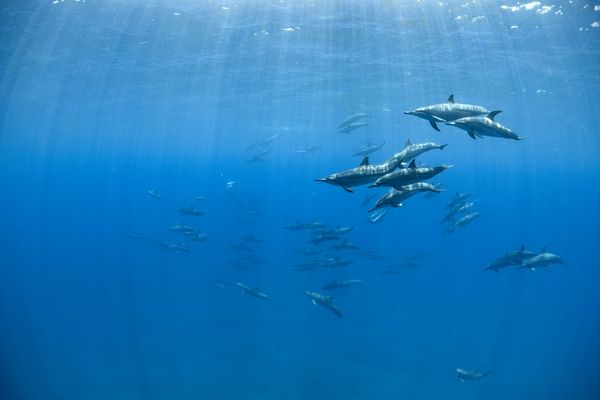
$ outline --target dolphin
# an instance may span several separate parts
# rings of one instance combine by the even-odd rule
[[[461,209],[466,206],[470,204],[472,205],[467,207],[464,209],[468,209],[471,208],[474,203],[475,202],[468,203],[462,200],[456,203],[455,203],[453,207],[449,209],[449,210],[444,217],[440,223],[449,222],[451,222],[456,214],[458,214]]]
[[[274,149],[271,147],[260,152],[255,154],[250,158],[245,161],[247,163],[252,163],[264,161],[266,156]]]
[[[309,297],[314,305],[319,305],[327,309],[336,315],[337,317],[342,318],[342,314],[340,310],[332,303],[333,297],[331,296],[326,296],[316,292],[312,291],[305,291],[304,293]]]
[[[153,190],[147,190],[146,193],[149,197],[153,198],[158,200],[165,201],[165,200],[157,191]]]
[[[203,233],[196,232],[192,232],[186,231],[188,232],[184,232],[185,236],[190,240],[199,242],[204,241],[205,241],[208,239],[208,235],[207,235]]]
[[[254,287],[252,288],[240,282],[235,282],[235,284],[241,291],[244,294],[250,295],[259,299],[264,300],[271,300],[272,298],[264,293],[260,291],[259,287]]]
[[[340,242],[335,244],[336,245],[331,246],[332,249],[339,250],[360,250],[359,246],[346,240],[341,240]]]
[[[460,368],[456,368],[455,371],[457,375],[461,382],[463,382],[466,380],[479,380],[489,375],[490,371],[482,372],[478,370],[467,370]]]
[[[170,228],[171,231],[176,233],[191,234],[195,234],[196,230],[193,228],[182,223],[180,223]]]
[[[321,146],[313,146],[309,147],[295,150],[292,151],[292,154],[301,155],[311,153],[321,149]]]
[[[353,186],[358,186],[368,184],[375,181],[379,178],[391,172],[401,164],[402,160],[400,157],[396,158],[393,157],[387,161],[381,164],[369,164],[369,156],[363,158],[359,166],[342,172],[332,174],[320,179],[316,179],[316,181],[328,183],[336,186],[340,186],[348,192],[353,193]]]
[[[437,149],[442,150],[447,146],[447,144],[441,145],[433,142],[429,142],[421,143],[414,144],[408,139],[403,149],[399,152],[393,155],[388,161],[400,158],[403,162],[407,163],[411,161],[420,155],[428,151]]]
[[[404,204],[402,202],[415,195],[424,192],[439,192],[441,191],[431,184],[423,182],[419,182],[401,187],[398,190],[393,188],[377,200],[374,207],[368,211],[371,212],[379,208],[387,206],[395,207],[400,207]]]
[[[408,166],[389,173],[377,179],[374,184],[370,185],[369,188],[381,186],[387,186],[399,189],[403,186],[429,179],[452,167],[452,165],[444,164],[437,167],[417,167],[414,158]]]
[[[445,230],[444,233],[451,233],[455,232],[458,228],[461,228],[469,224],[478,218],[482,214],[479,212],[476,212],[465,215]]]
[[[519,268],[520,269],[524,268],[528,268],[534,271],[538,267],[545,267],[556,264],[565,264],[561,258],[557,255],[546,251],[545,246],[540,253],[534,256],[523,261]]]
[[[337,133],[340,133],[349,134],[353,131],[359,128],[369,126],[369,124],[365,122],[353,122],[339,129],[338,129]]]
[[[330,291],[331,290],[345,288],[349,288],[356,285],[361,285],[365,283],[361,280],[355,279],[347,279],[349,280],[345,280],[339,281],[340,280],[335,280],[323,286],[321,289]]]
[[[310,241],[309,239],[309,243],[314,244],[319,244],[328,241],[336,241],[340,239],[340,237],[336,235],[330,234],[319,234],[311,239]]]
[[[497,273],[500,273],[500,270],[507,267],[520,265],[526,260],[536,255],[536,253],[526,250],[524,246],[521,246],[518,250],[512,251],[506,253],[502,256],[498,258],[491,264],[482,271],[491,270]]]
[[[450,95],[446,103],[437,104],[418,108],[412,111],[407,111],[403,114],[418,116],[417,117],[427,120],[436,131],[440,131],[437,125],[438,122],[444,122],[453,121],[462,118],[488,114],[489,112],[486,108],[479,106],[459,103],[455,103],[454,99],[454,95]]]
[[[298,221],[298,222],[291,224],[286,225],[285,229],[292,231],[299,231],[306,230],[310,224],[302,223]]]
[[[267,138],[259,140],[255,142],[254,142],[247,147],[246,150],[250,150],[256,147],[261,146],[265,146],[269,145],[277,139],[280,135],[279,134],[275,134]]]
[[[189,206],[191,207],[185,207],[178,210],[179,213],[183,215],[196,216],[200,216],[204,215],[204,213],[193,206]]]
[[[346,118],[344,121],[342,121],[338,127],[338,129],[341,129],[364,118],[372,118],[372,116],[366,113],[355,113]]]
[[[471,193],[465,193],[456,193],[456,196],[448,202],[447,207],[448,209],[452,209],[454,207],[459,203],[463,202],[464,200],[472,195]]]
[[[364,156],[362,157],[368,156],[373,153],[380,149],[384,146],[385,142],[384,140],[381,144],[368,144],[361,148],[356,150],[356,152],[352,155],[355,156]]]
[[[227,285],[231,284],[230,283],[222,279],[220,279],[211,282],[211,285],[220,289],[225,290]]]
[[[502,111],[493,111],[484,116],[478,116],[461,118],[453,121],[446,122],[446,125],[454,126],[460,129],[465,130],[472,139],[481,138],[485,136],[503,138],[517,140],[522,140],[523,138],[504,126],[498,123],[493,118]]]

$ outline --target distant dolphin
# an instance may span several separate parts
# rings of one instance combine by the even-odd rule
[[[369,188],[380,186],[386,186],[398,189],[402,186],[404,186],[429,179],[439,174],[452,167],[452,165],[443,164],[443,165],[436,167],[417,167],[414,158],[408,166],[389,173],[377,179]]]
[[[503,138],[516,140],[520,140],[524,139],[509,129],[498,123],[493,118],[502,111],[493,111],[484,116],[467,117],[458,119],[454,121],[446,122],[446,125],[450,125],[466,131],[472,139],[481,138],[485,136]]]
[[[183,215],[196,216],[201,216],[205,213],[197,209],[193,206],[189,206],[191,207],[185,207],[178,210],[179,213]]]
[[[475,213],[468,214],[461,218],[452,225],[445,230],[444,233],[451,233],[455,232],[458,228],[462,228],[468,224],[469,224],[475,220],[480,217],[481,213],[479,212],[473,212]]]
[[[352,131],[362,127],[366,127],[370,125],[369,124],[365,122],[355,122],[347,125],[340,129],[338,129],[337,133],[341,133],[348,134],[352,132]]]
[[[522,262],[521,266],[518,268],[528,268],[534,271],[539,267],[545,267],[556,264],[565,264],[561,258],[557,255],[546,251],[545,246],[540,253]]]
[[[344,121],[342,121],[338,127],[338,129],[342,129],[362,119],[367,118],[371,118],[372,116],[366,113],[355,113],[346,118]]]
[[[327,309],[333,313],[340,318],[342,318],[342,314],[340,310],[332,303],[333,297],[331,296],[326,296],[316,292],[312,291],[305,291],[305,293],[311,300],[314,305],[319,305]]]
[[[489,112],[486,108],[479,106],[459,103],[455,103],[454,99],[454,95],[450,95],[446,103],[437,104],[418,108],[412,111],[408,111],[403,114],[418,116],[417,117],[427,120],[436,131],[440,131],[437,125],[438,122],[444,122],[453,121],[462,118],[488,114]]]
[[[157,191],[153,190],[147,190],[146,193],[149,197],[153,198],[158,200],[165,201],[165,200]]]
[[[420,155],[431,150],[437,149],[442,150],[448,145],[446,144],[442,145],[432,142],[419,143],[415,144],[411,143],[410,139],[408,139],[405,144],[404,148],[399,152],[395,154],[388,161],[395,159],[402,159],[402,162],[408,163]]]
[[[385,142],[384,140],[382,143],[377,145],[377,144],[371,145],[373,144],[368,144],[362,148],[361,149],[357,149],[353,156],[368,156],[373,153],[380,149],[384,146]]]
[[[479,380],[489,375],[490,373],[489,371],[485,372],[483,372],[476,370],[466,370],[461,368],[457,368],[456,367],[455,372],[462,383],[466,380]]]
[[[377,200],[374,207],[368,211],[371,212],[379,208],[387,206],[396,207],[400,207],[404,204],[402,202],[415,195],[424,192],[439,192],[441,191],[431,184],[423,182],[418,182],[413,184],[403,186],[398,189],[392,188],[384,195]]]
[[[451,209],[464,200],[472,195],[471,193],[456,193],[456,195],[453,199],[448,202],[447,207],[447,208]]]
[[[349,288],[356,285],[361,285],[365,283],[361,280],[355,279],[347,279],[349,280],[338,281],[340,280],[335,280],[323,286],[321,289],[330,291],[331,290],[345,288]]]
[[[263,300],[271,300],[272,298],[264,293],[262,293],[258,287],[254,287],[252,288],[240,282],[235,282],[235,285],[240,289],[243,294],[246,294],[257,298]]]
[[[492,264],[484,269],[484,271],[491,270],[497,273],[500,273],[500,270],[512,266],[517,266],[522,264],[526,260],[536,255],[536,253],[526,250],[524,246],[522,246],[517,250],[508,252],[501,257],[497,258]]]
[[[402,160],[401,158],[392,158],[382,164],[369,164],[369,158],[367,155],[361,162],[359,166],[342,172],[332,174],[320,179],[315,180],[319,182],[324,182],[341,187],[348,192],[353,192],[353,187],[368,184],[373,182],[392,171],[401,164]]]

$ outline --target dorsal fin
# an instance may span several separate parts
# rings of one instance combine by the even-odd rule
[[[413,144],[412,143],[410,140],[411,139],[407,139],[407,140],[404,147],[406,148],[407,147]]]
[[[365,156],[361,162],[359,166],[365,166],[369,165],[369,156]]]
[[[456,102],[454,100],[454,95],[452,94],[448,97],[448,101],[447,99],[448,103],[454,104],[452,103]]]
[[[408,168],[411,169],[415,169],[416,167],[416,159],[413,159],[409,165]]]
[[[494,120],[494,117],[503,111],[499,110],[495,110],[497,111],[492,111],[487,115],[487,119],[488,118],[492,120]]]

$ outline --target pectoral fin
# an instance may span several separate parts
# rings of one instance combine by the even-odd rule
[[[476,139],[475,132],[473,131],[469,131],[467,132],[470,137],[474,140]]]
[[[440,130],[437,125],[435,121],[431,120],[429,120],[429,122],[433,129],[437,130],[436,131],[440,132]]]
[[[312,303],[315,307],[317,304],[317,302],[313,299],[312,298]]]
[[[341,187],[346,191],[350,193],[353,193],[353,191],[352,187],[346,186]]]

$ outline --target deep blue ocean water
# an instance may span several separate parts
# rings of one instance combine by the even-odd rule
[[[41,0],[1,2],[0,41],[0,399],[8,399],[596,399],[600,398],[600,158],[600,3],[578,1],[515,3],[508,1],[210,1]],[[379,163],[401,149],[408,138],[414,143],[433,141],[449,147],[424,154],[416,161],[431,165],[450,163],[454,167],[432,180],[446,190],[432,198],[416,196],[397,209],[390,209],[381,223],[370,224],[364,195],[385,192],[358,186],[353,194],[313,179],[360,164],[352,152],[366,141],[386,144],[370,158]],[[426,121],[402,113],[423,105],[444,103],[451,93],[459,101],[504,111],[496,119],[526,138],[522,141],[488,138],[473,141],[464,131],[444,126],[436,133]],[[348,267],[300,272],[293,269],[312,234],[284,229],[297,221],[354,227],[345,238],[365,249],[377,251],[382,259],[369,259],[352,252],[339,253],[354,262]],[[498,257],[523,245],[537,253],[545,246],[567,264],[529,270],[481,271]],[[452,235],[442,234],[446,203],[458,192],[472,192],[480,218]],[[363,279],[364,285],[331,293],[344,318],[314,306],[303,293],[335,279]],[[266,264],[240,270],[240,251],[233,248],[247,234],[264,240],[250,245]],[[338,124],[354,111],[370,113],[369,126],[347,135],[335,133]],[[257,286],[274,299],[260,301],[227,284],[224,290],[211,284],[220,279]],[[428,255],[419,268],[406,268],[393,275],[378,274],[416,252]],[[189,241],[168,229],[183,221],[209,236],[204,242]],[[460,382],[455,367],[492,372],[484,380]],[[159,247],[161,241],[189,243],[189,254]],[[177,210],[193,205],[206,215],[181,217]],[[247,163],[261,148],[270,151],[261,162]],[[165,202],[147,196],[148,189],[158,191]],[[313,146],[321,148],[305,155],[293,152]],[[247,147],[273,136],[272,144]]]

